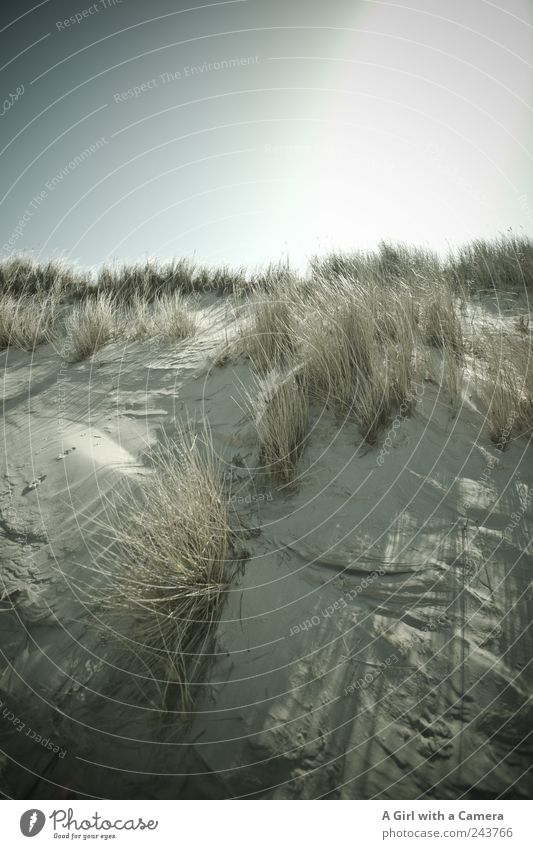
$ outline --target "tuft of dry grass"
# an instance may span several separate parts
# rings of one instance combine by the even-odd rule
[[[165,295],[153,303],[152,324],[156,335],[169,340],[179,340],[189,337],[194,336],[197,330],[197,321],[189,309],[186,300],[178,293]]]
[[[354,284],[342,279],[334,285],[329,281],[320,283],[312,299],[313,308],[309,310],[300,329],[303,368],[310,395],[315,400],[333,407],[342,415],[352,418],[357,422],[365,440],[371,444],[376,442],[379,430],[386,424],[396,405],[403,403],[412,405],[418,333],[416,304],[409,290],[400,286],[395,290],[384,288],[379,284]]]
[[[514,435],[526,435],[530,437],[533,432],[533,352],[530,339],[513,336],[507,336],[499,339],[494,338],[487,352],[487,365],[485,370],[482,394],[487,405],[490,438],[503,451]]]
[[[321,403],[331,405],[347,415],[352,411],[359,383],[367,377],[371,370],[375,328],[363,288],[354,286],[342,279],[333,284],[325,280],[317,284],[313,299],[299,327],[298,336],[306,381],[311,397]]]
[[[152,336],[154,332],[153,321],[153,310],[150,302],[139,294],[135,294],[132,299],[126,310],[126,334],[129,339],[133,340],[142,341]]]
[[[368,442],[375,443],[378,432],[390,415],[395,405],[404,402],[411,404],[418,335],[418,306],[410,288],[399,283],[395,289],[375,283],[361,284],[342,278],[320,277],[317,271],[312,281],[304,281],[280,298],[278,291],[262,292],[253,306],[251,325],[256,333],[250,333],[250,324],[246,328],[250,355],[257,369],[270,378],[270,371],[292,369],[311,400],[330,407],[335,411],[358,422]],[[281,393],[279,409],[275,410],[276,418],[281,417],[283,412],[294,418],[295,413],[284,400]],[[299,406],[300,399],[296,396],[293,403]]]
[[[281,366],[294,354],[295,328],[298,306],[298,301],[291,293],[275,286],[266,291],[256,287],[253,292],[250,304],[248,321],[241,327],[237,345],[239,350],[249,356],[256,370],[265,372],[274,367]]]
[[[412,284],[419,280],[440,280],[445,272],[437,254],[423,248],[415,247],[403,243],[393,244],[382,241],[374,251],[358,251],[346,253],[335,251],[325,256],[315,256],[310,261],[311,275],[320,279],[334,280],[340,277],[350,281],[369,285],[396,285],[400,282]]]
[[[358,424],[363,439],[370,445],[375,445],[380,431],[389,421],[397,400],[397,389],[395,380],[394,363],[389,353],[374,351],[372,357],[372,365],[370,373],[361,380],[358,385],[354,407],[355,418]]]
[[[530,238],[513,236],[509,237],[502,236],[491,240],[477,239],[461,247],[450,256],[447,264],[446,273],[453,286],[471,293],[478,292],[505,291],[517,293],[526,291],[533,284],[533,242]]]
[[[77,269],[61,259],[52,259],[40,263],[28,255],[19,255],[0,261],[0,293],[12,295],[16,297],[35,295],[45,298],[54,291],[56,295],[75,298],[85,294],[90,284],[89,278]]]
[[[461,357],[464,349],[463,335],[461,323],[451,290],[445,283],[440,286],[429,288],[421,301],[421,315],[420,320],[425,341],[430,345],[442,350],[447,349],[453,351],[457,356]]]
[[[232,561],[232,531],[230,525],[229,502],[221,463],[216,455],[207,425],[200,433],[182,429],[176,439],[164,441],[153,453],[153,471],[144,484],[139,498],[129,494],[118,499],[113,506],[111,534],[118,552],[116,563],[109,571],[110,585],[106,585],[104,607],[115,631],[123,635],[121,639],[144,658],[159,682],[162,705],[167,708],[190,710],[195,702],[191,687],[205,658],[206,646],[221,605],[228,576],[227,567]]]
[[[256,396],[249,399],[259,443],[259,462],[266,473],[283,484],[288,484],[294,481],[297,473],[298,462],[304,450],[308,432],[309,402],[301,374],[294,370],[284,374],[275,369],[256,380]]]
[[[131,305],[126,314],[126,334],[130,339],[143,340],[147,338],[156,338],[169,341],[178,341],[188,337],[194,336],[197,330],[197,321],[184,297],[178,293],[161,296],[150,302],[143,297],[135,295]]]
[[[114,338],[120,333],[121,329],[116,302],[110,295],[101,295],[97,297],[83,302],[74,306],[65,318],[64,327],[64,341],[62,349],[62,356],[69,362],[78,362],[88,358]]]
[[[53,295],[48,295],[41,303],[34,297],[24,295],[22,296],[5,295],[0,298],[0,350],[12,347],[28,351],[34,351],[37,346],[50,341],[57,308],[57,301]]]
[[[166,295],[214,292],[220,295],[233,293],[247,289],[246,277],[243,269],[231,269],[227,266],[212,268],[201,266],[185,258],[162,263],[154,259],[148,260],[144,263],[126,264],[119,266],[104,266],[97,275],[97,287],[99,292],[112,294],[123,303],[130,303],[137,297],[149,301]]]

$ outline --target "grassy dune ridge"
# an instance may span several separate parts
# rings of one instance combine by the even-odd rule
[[[248,357],[260,381],[275,370],[279,389],[270,391],[270,409],[255,414],[264,455],[274,472],[286,477],[301,452],[299,445],[305,433],[309,404],[319,403],[356,422],[369,445],[373,445],[400,405],[412,404],[414,386],[429,376],[446,390],[453,411],[460,405],[465,356],[480,368],[491,436],[496,443],[501,440],[510,409],[515,412],[511,433],[530,434],[533,423],[532,383],[529,350],[531,338],[528,294],[533,284],[533,241],[524,237],[498,238],[491,241],[476,240],[442,258],[427,249],[383,243],[374,251],[337,252],[311,259],[306,276],[295,274],[285,265],[274,265],[248,276],[243,269],[209,268],[184,259],[103,268],[91,277],[61,261],[38,262],[22,256],[0,262],[0,348],[17,348],[32,351],[39,345],[51,341],[67,362],[83,361],[113,340],[175,342],[194,337],[198,329],[193,296],[209,292],[233,300],[245,314],[232,355]],[[482,298],[510,298],[517,298],[516,332],[508,336],[479,334],[466,318]],[[297,394],[291,399],[287,387],[296,380]],[[279,430],[282,417],[284,434],[280,439],[268,430]],[[258,405],[264,404],[264,390],[257,388]]]

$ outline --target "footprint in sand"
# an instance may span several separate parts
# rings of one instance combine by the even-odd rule
[[[47,476],[43,474],[24,487],[21,494],[23,496],[30,492],[34,490],[45,480]]]
[[[70,448],[65,450],[57,455],[55,459],[58,461],[65,458],[67,456],[71,453],[77,449],[74,446]]]

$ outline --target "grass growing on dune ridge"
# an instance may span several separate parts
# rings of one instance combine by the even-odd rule
[[[254,414],[260,445],[260,458],[287,479],[295,474],[293,461],[301,452],[304,441],[302,435],[307,426],[307,407],[310,401],[328,407],[338,415],[357,422],[363,438],[370,444],[375,444],[380,429],[387,423],[395,407],[405,401],[411,408],[417,360],[418,315],[409,292],[402,287],[385,289],[379,284],[370,285],[322,274],[317,275],[310,286],[291,286],[282,297],[276,290],[250,302],[250,317],[244,324],[243,333],[249,344],[247,352],[255,366],[272,381],[272,374],[279,373],[276,389],[267,393],[259,387]]]
[[[318,403],[357,423],[363,439],[372,446],[400,406],[412,413],[415,402],[414,384],[422,381],[427,363],[432,362],[431,372],[444,391],[451,413],[455,415],[464,399],[465,358],[469,349],[465,330],[466,300],[480,291],[483,284],[479,270],[479,255],[491,258],[501,285],[511,286],[513,278],[508,272],[509,258],[522,251],[525,267],[520,284],[532,284],[527,269],[529,241],[519,243],[496,242],[487,254],[486,245],[476,242],[471,248],[473,279],[454,279],[450,270],[454,262],[465,262],[466,250],[444,263],[431,253],[383,244],[375,253],[335,254],[311,261],[311,278],[304,281],[285,280],[285,287],[270,286],[249,301],[249,314],[241,330],[248,343],[244,349],[256,368],[267,374],[277,369],[288,374],[297,373],[309,401]],[[519,339],[508,345],[502,363],[495,364],[493,353],[471,347],[469,352],[480,364],[489,415],[491,439],[500,442],[510,408],[517,410],[512,433],[532,433],[531,366],[523,351],[531,342],[528,320],[522,320],[517,332]],[[255,419],[261,409],[262,432],[260,436],[260,457],[267,456],[269,465],[285,467],[285,456],[297,456],[286,449],[287,440],[278,440],[276,434],[297,431],[294,410],[274,393],[270,396],[271,414],[265,414],[265,393],[258,392]],[[295,477],[296,469],[290,468],[283,473]]]
[[[433,251],[401,243],[393,244],[381,241],[375,250],[359,250],[350,252],[334,251],[327,255],[311,257],[310,268],[312,277],[319,277],[328,279],[341,277],[354,280],[364,284],[371,283],[395,283],[400,280],[409,281],[420,279],[438,279],[444,275],[444,263]]]
[[[252,293],[257,290],[268,291],[293,275],[286,264],[272,264],[262,271],[249,274],[242,268],[231,268],[226,265],[211,267],[185,258],[173,259],[166,262],[150,259],[144,262],[102,266],[95,274],[83,271],[67,260],[55,259],[39,261],[24,253],[0,260],[0,295],[43,295],[56,288],[66,298],[94,297],[97,292],[114,294],[119,301],[129,302],[135,295],[148,299],[176,292],[184,294],[212,292],[222,295]],[[366,284],[370,281],[383,283],[410,282],[448,282],[456,292],[505,291],[523,292],[533,286],[533,240],[526,236],[498,236],[492,240],[476,239],[452,250],[442,258],[429,249],[398,243],[381,242],[375,250],[344,252],[337,251],[310,258],[308,278],[344,278]]]
[[[194,336],[197,330],[197,322],[188,302],[180,293],[174,293],[161,296],[152,301],[148,301],[136,296],[127,312],[126,320],[127,324],[126,334],[128,338],[142,340],[148,338],[172,341],[179,340]]]
[[[41,302],[28,295],[20,296],[6,295],[0,299],[0,350],[13,348],[32,352],[40,345],[51,341],[57,308],[57,302],[52,293]]]
[[[127,303],[137,297],[150,301],[156,298],[179,293],[183,295],[212,292],[221,295],[233,294],[246,286],[246,279],[243,269],[232,269],[227,266],[211,268],[199,265],[189,259],[179,259],[164,263],[154,260],[149,260],[144,263],[126,264],[116,267],[104,266],[97,275],[96,289],[101,292],[108,292]]]
[[[87,359],[119,334],[120,326],[116,301],[108,295],[99,295],[94,301],[85,301],[73,307],[71,312],[66,316],[64,330],[64,341],[62,349],[62,356],[69,362],[74,363]]]
[[[454,250],[444,259],[426,249],[382,242],[375,251],[336,252],[311,259],[307,276],[294,274],[287,264],[272,265],[250,276],[241,269],[209,268],[185,259],[162,263],[156,261],[102,268],[93,280],[77,276],[63,262],[38,263],[21,257],[0,263],[0,345],[31,349],[53,336],[62,340],[64,357],[73,363],[86,358],[113,339],[140,340],[157,337],[162,343],[194,336],[198,324],[187,296],[210,291],[236,298],[236,306],[243,319],[234,348],[249,357],[255,371],[264,377],[274,370],[283,375],[299,370],[308,403],[317,402],[358,423],[363,438],[373,445],[397,406],[413,398],[412,385],[420,379],[420,367],[432,349],[432,368],[455,412],[464,396],[462,380],[469,373],[465,358],[469,357],[484,380],[496,382],[490,409],[491,433],[497,436],[507,403],[518,410],[521,432],[529,432],[527,389],[529,370],[528,360],[511,349],[504,357],[514,357],[511,369],[496,367],[493,348],[497,341],[467,326],[468,317],[486,292],[497,306],[499,292],[526,296],[526,306],[518,302],[519,320],[516,331],[527,345],[531,337],[527,291],[533,284],[533,240],[513,237],[474,241]]]
[[[7,295],[17,297],[36,296],[43,299],[54,293],[55,297],[66,297],[76,298],[88,293],[90,286],[90,275],[85,274],[73,265],[62,259],[52,259],[40,262],[27,255],[19,255],[0,261],[0,296]]]
[[[117,339],[132,340],[157,339],[163,342],[179,341],[195,335],[197,328],[197,322],[186,301],[179,293],[161,296],[150,302],[136,296],[126,311],[114,296],[107,294],[99,295],[94,299],[76,304],[66,316],[61,334],[64,340],[61,351],[63,357],[69,362],[77,362],[87,359],[110,342]]]
[[[493,291],[523,293],[533,286],[533,240],[527,237],[517,236],[502,236],[491,240],[477,239],[458,248],[449,258],[446,265],[446,273],[452,285],[472,293]]]

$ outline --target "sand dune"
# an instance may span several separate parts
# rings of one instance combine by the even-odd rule
[[[3,782],[18,797],[134,797],[389,798],[526,797],[530,791],[532,694],[530,625],[533,614],[530,492],[533,481],[530,444],[522,437],[500,452],[486,435],[474,373],[466,363],[459,413],[454,417],[445,391],[428,380],[420,382],[416,410],[391,431],[390,446],[384,451],[386,430],[375,447],[362,443],[356,425],[316,406],[296,485],[284,488],[256,477],[256,435],[242,395],[250,383],[250,362],[238,355],[219,362],[221,350],[236,333],[226,303],[206,298],[195,304],[200,329],[194,339],[170,345],[156,342],[112,343],[83,363],[66,365],[50,344],[32,353],[6,350],[3,384],[3,471],[0,499],[3,539],[1,641],[7,662],[0,679]],[[190,684],[197,704],[188,718],[178,704],[162,716],[143,666],[135,667],[90,601],[103,576],[113,574],[112,547],[104,529],[111,494],[122,487],[134,493],[151,473],[148,451],[180,422],[208,420],[216,450],[232,468],[234,505],[241,525],[243,562],[232,572],[205,677]],[[67,752],[60,757],[19,730],[11,714]],[[469,319],[499,325],[488,304]]]

